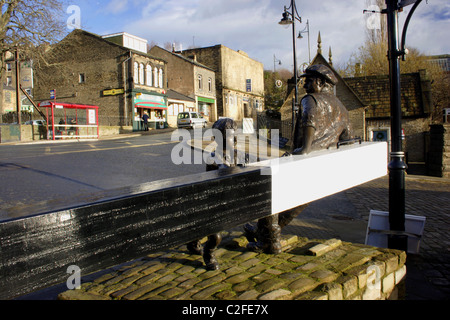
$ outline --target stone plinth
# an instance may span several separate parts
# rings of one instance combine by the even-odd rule
[[[406,270],[405,262],[406,254],[402,251],[372,247],[360,244],[354,244],[335,239],[323,240],[312,240],[295,236],[284,236],[282,253],[277,255],[261,254],[249,251],[245,247],[247,240],[239,232],[225,237],[224,242],[216,252],[221,268],[215,271],[206,271],[201,256],[191,255],[184,245],[168,251],[152,254],[108,274],[103,275],[91,282],[83,283],[80,289],[65,291],[58,296],[61,300],[90,300],[97,299],[120,300],[290,300],[380,300],[401,298]]]

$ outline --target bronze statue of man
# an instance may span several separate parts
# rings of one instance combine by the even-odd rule
[[[350,139],[350,128],[348,112],[346,108],[334,94],[333,89],[338,81],[334,74],[328,67],[318,64],[307,68],[301,77],[305,78],[304,83],[304,87],[307,93],[301,100],[300,104],[302,112],[297,117],[294,129],[293,138],[293,149],[292,154],[306,154],[310,152],[328,148],[337,144],[341,140],[346,140]]]
[[[338,81],[335,75],[328,67],[319,64],[308,67],[301,77],[305,77],[304,88],[307,93],[301,100],[301,112],[297,115],[293,132],[293,143],[291,155],[305,154],[335,146],[341,140],[350,140],[350,128],[348,112],[345,107],[333,93],[333,88]],[[306,204],[259,220],[256,228],[249,223],[244,226],[245,234],[249,242],[248,248],[254,251],[259,251],[267,253],[278,253],[282,250],[279,241],[282,228],[287,225],[302,211],[308,206]],[[290,156],[289,152],[283,156]]]

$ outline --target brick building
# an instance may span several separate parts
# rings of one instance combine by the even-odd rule
[[[53,46],[48,50],[36,69],[34,97],[37,102],[48,100],[50,90],[54,90],[56,96],[55,100],[63,102],[95,105],[99,106],[99,115],[100,133],[117,133],[121,131],[142,130],[141,118],[145,111],[150,115],[150,126],[158,127],[167,120],[166,71],[166,64],[164,60],[147,55],[147,40],[124,33],[120,33],[104,36],[96,35],[79,29],[75,29],[61,41]]]
[[[215,80],[217,108],[217,116],[231,117],[237,121],[241,121],[244,117],[256,119],[256,112],[264,110],[264,69],[263,64],[251,58],[243,51],[235,51],[223,45],[215,45],[215,46],[185,50],[181,54],[202,64],[207,66],[215,71]]]
[[[158,46],[155,46],[150,49],[150,55],[164,59],[167,63],[167,78],[168,88],[188,97],[194,99],[195,105],[194,111],[200,112],[207,121],[213,122],[218,119],[217,112],[215,78],[215,74],[214,70],[198,62],[194,59],[190,59],[182,55],[167,50]],[[169,118],[177,117],[178,112],[185,111],[191,111],[187,109],[179,108],[169,109]],[[172,118],[169,122],[173,125]]]

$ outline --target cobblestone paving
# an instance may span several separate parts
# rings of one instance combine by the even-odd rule
[[[417,262],[418,267],[424,274],[427,280],[450,297],[450,186],[450,180],[446,179],[416,176],[406,176],[405,187],[405,210],[406,214],[425,216],[426,218],[425,226],[420,248],[420,254],[414,258]],[[346,195],[353,204],[362,218],[367,220],[371,209],[375,210],[388,211],[388,198],[389,194],[388,177],[383,177],[346,191]]]
[[[289,300],[329,300],[374,299],[372,292],[368,285],[368,268],[379,265],[382,285],[375,294],[378,299],[397,298],[399,291],[394,285],[401,282],[405,274],[404,264],[406,259],[404,252],[349,243],[334,239],[319,242],[293,236],[285,236],[283,240],[283,252],[276,255],[265,254],[248,251],[245,247],[247,241],[241,232],[233,232],[224,239],[224,244],[215,253],[221,264],[220,270],[206,271],[201,256],[190,254],[184,245],[165,252],[151,254],[114,272],[103,275],[92,282],[84,283],[80,290],[70,290],[60,294],[59,298],[65,300],[81,299],[100,300],[114,299],[127,300]]]

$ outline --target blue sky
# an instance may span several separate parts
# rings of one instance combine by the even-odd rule
[[[67,0],[68,5],[77,5],[80,9],[81,29],[101,35],[122,32],[127,32],[146,39],[161,46],[168,42],[176,43],[177,49],[192,46],[208,46],[222,44],[234,50],[242,50],[248,53],[250,57],[263,63],[266,69],[273,69],[274,55],[283,63],[276,68],[293,68],[292,48],[292,29],[278,25],[284,6],[289,6],[291,0],[98,0]],[[376,0],[348,0],[344,1],[328,0],[296,0],[297,8],[303,22],[296,24],[297,32],[304,29],[308,19],[310,27],[311,56],[316,55],[318,31],[321,33],[323,54],[327,56],[331,45],[334,65],[343,65],[358,48],[364,44],[367,27],[367,18],[362,11]],[[425,54],[450,54],[450,44],[448,32],[450,28],[450,4],[448,0],[429,0],[421,3],[412,17],[407,34],[407,46],[417,48]],[[308,47],[307,34],[303,34],[304,38],[297,41],[297,58],[299,64],[308,60]],[[413,6],[408,6],[399,16],[401,28],[409,10]],[[65,16],[69,18],[70,12]]]

